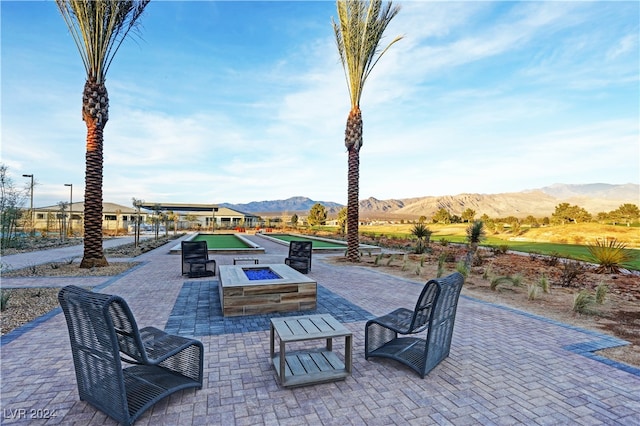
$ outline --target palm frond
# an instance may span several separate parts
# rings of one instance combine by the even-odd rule
[[[394,6],[389,2],[383,6],[381,0],[364,1],[360,0],[337,0],[338,22],[332,21],[336,38],[336,42],[348,85],[352,107],[358,106],[360,101],[364,84],[373,69],[381,57],[387,52],[392,45],[404,37],[399,36],[383,49],[379,50],[379,44],[388,25],[400,10],[400,6]]]
[[[87,79],[99,83],[103,83],[111,63],[120,46],[131,30],[137,27],[138,20],[150,0],[123,1],[68,0],[56,0],[57,5],[68,28],[79,52],[87,75]]]

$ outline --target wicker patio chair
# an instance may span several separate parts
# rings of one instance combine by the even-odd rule
[[[64,313],[68,328],[80,400],[87,402],[122,424],[131,425],[148,409],[162,399],[182,389],[203,387],[203,344],[197,340],[171,335],[152,327],[138,328],[134,318],[126,302],[118,296],[91,292],[75,286],[66,286],[59,292],[58,299]],[[133,365],[123,368],[122,362]]]
[[[311,269],[312,246],[312,241],[291,241],[289,245],[289,253],[287,258],[285,258],[285,264],[296,270],[306,275]]]
[[[216,261],[209,258],[208,247],[206,241],[184,241],[181,243],[182,263],[182,275],[188,274],[189,278],[211,276],[215,276],[216,265]]]
[[[424,287],[413,311],[403,308],[398,309],[386,315],[367,321],[365,328],[365,358],[376,357],[381,357],[393,359],[406,365],[414,370],[423,378],[444,359],[449,355],[450,348],[458,301],[464,278],[460,273],[456,272],[444,278],[429,280]],[[425,332],[426,336],[417,337],[417,334]]]

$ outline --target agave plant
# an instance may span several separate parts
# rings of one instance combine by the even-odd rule
[[[428,245],[432,232],[424,223],[420,222],[415,224],[411,230],[411,234],[417,238],[417,243],[415,253],[422,254],[424,250],[425,245]]]
[[[469,249],[466,256],[465,264],[468,269],[471,267],[471,263],[474,256],[477,250],[478,246],[484,239],[486,234],[483,221],[477,220],[468,226],[466,231],[467,237],[467,241],[469,245]]]
[[[629,262],[635,258],[635,254],[626,249],[626,245],[622,242],[618,241],[614,238],[608,239],[606,237],[602,239],[596,239],[595,245],[588,245],[587,247],[593,259],[599,266],[596,270],[597,273],[618,273],[625,263]]]

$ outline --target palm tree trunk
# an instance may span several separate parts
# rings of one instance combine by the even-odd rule
[[[83,119],[87,125],[85,187],[85,201],[84,220],[85,224],[84,239],[84,254],[80,266],[82,268],[102,267],[108,265],[102,246],[102,195],[103,173],[103,130],[108,118],[108,97],[105,85],[87,80],[83,95]]]
[[[351,262],[359,262],[359,151],[362,145],[362,134],[363,126],[360,108],[356,107],[351,110],[348,119],[345,134],[345,142],[348,152],[348,189],[347,212],[347,260]]]

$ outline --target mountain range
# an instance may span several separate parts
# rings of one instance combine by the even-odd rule
[[[535,217],[551,216],[557,205],[564,202],[581,207],[593,214],[614,210],[624,203],[640,204],[640,184],[617,184],[594,183],[592,184],[557,184],[537,189],[530,189],[512,193],[487,194],[467,193],[455,195],[417,197],[413,198],[380,200],[373,197],[359,201],[359,209],[361,219],[414,219],[421,216],[432,217],[439,209],[444,208],[452,214],[460,216],[465,209],[470,208],[476,212],[476,217],[486,214],[490,217],[500,217],[513,216],[521,218],[531,215]],[[267,216],[272,215],[291,214],[306,215],[314,204],[319,203],[326,208],[330,216],[335,215],[344,205],[334,202],[316,201],[300,195],[283,200],[259,201],[242,204],[221,203],[220,206],[249,213],[259,214]]]

